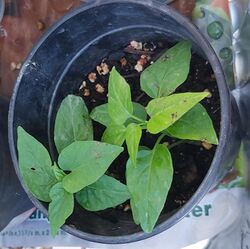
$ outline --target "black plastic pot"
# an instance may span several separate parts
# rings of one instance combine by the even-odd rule
[[[52,130],[56,109],[63,98],[78,89],[85,74],[92,70],[99,62],[111,52],[118,51],[132,40],[146,40],[164,39],[171,42],[186,39],[193,41],[193,49],[206,58],[213,68],[219,89],[221,105],[221,121],[220,142],[208,173],[197,191],[184,207],[177,211],[170,217],[166,214],[162,214],[156,227],[151,234],[145,234],[133,223],[131,215],[114,210],[108,210],[102,215],[88,212],[76,207],[74,213],[67,221],[63,229],[76,236],[90,241],[115,244],[132,242],[147,238],[168,229],[184,217],[221,178],[230,168],[239,146],[239,140],[237,136],[238,123],[232,123],[232,120],[238,120],[238,113],[231,95],[227,87],[221,67],[215,53],[201,33],[185,18],[171,9],[159,3],[148,1],[126,0],[102,0],[93,2],[78,9],[67,15],[51,28],[43,37],[33,50],[22,67],[14,92],[10,107],[9,118],[9,142],[13,161],[20,180],[24,184],[19,173],[16,146],[16,128],[20,125],[53,151],[53,146],[51,142]],[[35,199],[23,185],[33,203],[47,215],[47,205]]]

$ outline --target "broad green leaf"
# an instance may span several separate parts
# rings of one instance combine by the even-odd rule
[[[108,110],[108,104],[104,104],[99,106],[98,106],[93,109],[90,115],[93,120],[107,127],[113,123],[113,122],[109,115]]]
[[[113,124],[109,126],[108,126],[103,134],[102,138],[102,142],[108,143],[111,144],[120,146],[124,143],[126,136],[126,127],[123,125],[119,125]]]
[[[131,198],[133,203],[132,208],[133,215],[135,219],[141,226],[144,232],[151,233],[158,219],[166,201],[167,196],[172,183],[173,175],[173,169],[171,156],[168,150],[165,145],[158,145],[151,151],[139,151],[137,159],[137,167],[134,167],[132,162],[128,159],[127,166],[126,174],[127,184],[128,188],[131,194]]]
[[[150,101],[146,109],[148,113],[151,117],[147,124],[147,128],[150,133],[156,134],[166,129],[173,124],[178,120],[187,112],[194,106],[203,99],[208,96],[209,93],[205,92],[199,93],[186,93],[174,94],[170,96],[156,99]]]
[[[104,175],[94,183],[84,188],[76,194],[76,199],[81,206],[85,209],[91,211],[99,211],[104,210],[108,208],[114,207],[124,202],[130,198],[130,194],[128,190],[127,186],[121,183],[117,180],[107,175]]]
[[[63,181],[63,185],[66,191],[71,193],[75,193],[98,180],[106,171],[111,164],[123,150],[123,148],[119,146],[99,142],[95,141],[82,141],[78,142],[74,142],[66,148],[65,148],[59,156],[58,163],[60,167],[64,170],[73,172],[64,177]]]
[[[56,116],[54,134],[54,138],[56,147],[59,153],[65,148],[73,142],[78,141],[93,140],[93,131],[92,122],[89,115],[88,110],[82,98],[77,96],[72,95],[68,95],[62,102]]]
[[[58,181],[62,181],[62,179],[66,176],[65,172],[60,169],[55,162],[54,165],[53,164],[52,169],[56,178]]]
[[[134,166],[136,166],[136,161],[139,145],[141,138],[142,134],[142,130],[141,128],[138,124],[132,123],[128,125],[126,132],[126,142],[129,155]]]
[[[131,100],[131,96],[130,87],[124,78],[119,74],[115,68],[113,68],[110,74],[108,88],[108,112],[112,120],[117,124],[124,124],[125,121],[129,118],[130,118],[133,113],[133,105]]]
[[[145,69],[141,75],[141,89],[147,93],[150,97],[154,98],[167,96],[175,91],[177,87],[181,85],[187,78],[189,72],[191,56],[191,42],[186,41],[182,41],[177,44],[173,47],[169,49],[154,63],[150,66]]]
[[[18,136],[17,143],[19,162],[20,173],[23,179],[25,184],[28,188],[31,193],[38,199],[42,201],[48,202],[52,201],[49,196],[49,192],[52,186],[58,182],[53,172],[51,159],[49,154],[45,147],[39,142],[25,131],[20,125],[17,130]]]
[[[55,185],[52,188],[50,192],[51,204],[50,202],[48,212],[51,229],[52,236],[55,237],[59,229],[65,222],[68,217],[73,213],[74,203],[74,198],[73,194],[67,192],[63,187],[62,183],[60,182]]]
[[[167,132],[172,136],[181,139],[187,139],[192,140],[205,141],[212,144],[218,144],[218,141],[216,133],[214,129],[212,121],[208,114],[206,110],[201,104],[197,104],[170,127],[168,127]]]
[[[114,122],[110,117],[108,111],[108,104],[104,104],[99,106],[98,106],[95,108],[93,110],[90,115],[93,120],[107,127],[112,124],[114,124]],[[145,107],[138,103],[134,102],[133,103],[133,111],[134,109],[133,115],[145,121],[146,121],[147,117],[147,115]],[[124,123],[127,124],[128,124],[132,122],[138,122],[132,118],[130,118]]]

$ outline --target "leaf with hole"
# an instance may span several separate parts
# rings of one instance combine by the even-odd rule
[[[132,123],[128,125],[126,132],[126,143],[128,152],[131,160],[134,165],[135,167],[136,165],[136,160],[138,151],[141,138],[142,134],[142,130],[140,126],[138,124]]]
[[[99,142],[95,141],[81,141],[79,142],[75,142],[73,143],[63,150],[59,156],[58,163],[61,168],[66,171],[71,171],[71,173],[64,177],[63,181],[63,185],[66,191],[71,193],[75,193],[98,180],[106,171],[111,164],[118,156],[123,150],[123,148],[119,146]]]
[[[151,117],[147,124],[147,128],[150,133],[156,134],[162,131],[172,125],[178,120],[187,112],[199,102],[203,99],[208,96],[208,92],[203,92],[199,93],[184,93],[174,94],[170,96],[165,97],[156,99],[150,101],[146,109],[148,113]]]
[[[104,210],[108,208],[114,207],[125,202],[130,198],[130,194],[126,185],[123,184],[117,180],[107,175],[104,175],[94,183],[84,188],[76,194],[76,199],[81,206],[87,210],[92,211],[99,211]]]
[[[48,210],[48,213],[50,224],[52,236],[55,237],[59,229],[65,222],[68,217],[73,213],[74,203],[74,198],[73,194],[67,192],[63,187],[62,183],[60,182],[55,185],[52,188],[50,192],[50,197],[52,201],[50,202]]]
[[[42,201],[49,202],[50,200],[49,193],[52,186],[58,182],[53,172],[51,159],[49,154],[45,147],[33,137],[29,134],[21,127],[19,126],[17,130],[18,139],[17,140],[18,157],[20,173],[23,179],[25,184],[28,188],[31,193],[38,199]]]
[[[133,114],[133,104],[131,98],[131,93],[130,88],[128,84],[125,79],[121,76],[115,68],[113,68],[110,74],[108,88],[108,111],[109,115],[114,122],[114,123],[119,124],[124,124],[127,119],[130,118]]]
[[[59,153],[65,148],[73,142],[78,141],[93,140],[93,131],[92,122],[88,112],[88,110],[82,98],[77,96],[72,95],[68,95],[62,102],[56,116],[54,134],[54,139],[56,147]]]
[[[144,91],[152,98],[162,97],[167,96],[175,91],[177,87],[181,85],[187,78],[189,72],[191,56],[191,42],[187,41],[182,41],[177,44],[171,48],[166,51],[157,61],[148,67],[142,72],[140,80],[141,80],[141,89]]]
[[[214,129],[212,121],[208,114],[206,110],[201,104],[197,104],[177,121],[171,126],[167,128],[167,132],[172,136],[181,139],[193,140],[204,141],[208,142],[208,143],[217,145],[218,141],[216,133]]]
[[[126,175],[127,185],[130,192],[133,203],[132,208],[133,215],[137,223],[139,222],[144,232],[151,233],[158,219],[166,201],[167,196],[172,183],[173,175],[173,169],[171,156],[168,150],[165,145],[155,145],[155,148],[151,151],[139,151],[137,158],[137,167],[134,167],[133,163],[128,159],[127,166]]]

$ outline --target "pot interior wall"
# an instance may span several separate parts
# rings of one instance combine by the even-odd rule
[[[90,70],[96,65],[95,58],[99,61],[103,57],[111,50],[119,49],[133,39],[144,40],[150,39],[152,35],[154,39],[164,36],[166,40],[172,41],[186,39],[194,41],[193,46],[195,51],[202,51],[192,35],[187,29],[171,17],[148,6],[134,3],[129,4],[125,3],[116,3],[98,6],[84,11],[79,11],[69,19],[62,20],[60,25],[59,25],[49,32],[49,36],[45,35],[41,41],[36,46],[24,64],[19,76],[14,108],[13,135],[16,141],[16,126],[21,125],[32,133],[46,145],[48,145],[48,140],[44,135],[48,130],[48,124],[47,120],[50,103],[56,99],[53,95],[57,94],[57,89],[62,80],[62,75],[68,71],[67,67],[70,63],[74,63],[73,68],[77,69],[76,56],[80,53],[79,61],[85,59],[82,63],[77,66],[81,68],[82,75]],[[93,41],[99,45],[94,48],[95,53],[87,56],[81,56],[84,50],[87,54],[94,45]],[[77,80],[72,85],[65,87],[69,90],[74,90],[80,84]],[[105,37],[108,39],[100,39],[100,37]],[[63,82],[62,88],[66,86]],[[146,26],[155,28],[146,28]],[[113,32],[113,35],[107,35]],[[121,29],[125,29],[124,33]]]
[[[173,42],[184,39],[193,41],[193,50],[201,52],[202,50],[194,40],[194,38],[187,29],[165,13],[157,11],[148,5],[119,3],[111,3],[86,10],[82,12],[80,11],[68,19],[63,22],[52,30],[49,37],[45,36],[32,53],[22,69],[19,79],[19,85],[16,95],[13,129],[14,138],[16,144],[16,128],[20,125],[45,145],[49,148],[54,158],[56,158],[53,141],[53,130],[55,114],[61,101],[66,95],[77,92],[85,75],[94,68],[106,57],[111,54],[119,59],[119,51],[132,40],[146,41],[165,40],[169,42]],[[113,209],[98,213],[93,213],[85,211],[77,205],[76,205],[73,215],[67,220],[66,224],[70,225],[78,230],[95,235],[114,236],[118,236],[129,235],[141,231],[140,228],[133,223],[131,214],[121,211]],[[172,213],[162,214],[158,223],[165,222]],[[43,206],[47,209],[47,203]],[[46,209],[42,210],[46,213]]]

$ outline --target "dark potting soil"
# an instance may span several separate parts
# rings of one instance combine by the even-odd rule
[[[170,150],[172,156],[174,169],[174,178],[163,212],[170,213],[184,205],[196,191],[204,178],[210,166],[215,153],[216,146],[208,147],[200,142],[191,142],[177,145]],[[134,67],[141,58],[144,69],[159,57],[165,50],[174,44],[169,44],[164,41],[143,43],[143,49],[135,49],[129,45],[129,46],[119,51],[115,51],[98,63],[103,63],[107,64],[110,70],[114,66],[125,77],[131,88],[132,96],[132,100],[146,106],[151,99],[140,89],[140,73]],[[201,102],[205,107],[213,121],[214,126],[218,136],[220,128],[220,100],[217,86],[213,71],[208,62],[197,54],[193,52],[192,56],[189,76],[185,82],[177,89],[176,93],[187,92],[196,92],[209,91],[212,95]],[[82,96],[90,112],[95,107],[102,104],[107,103],[108,80],[109,74],[100,75],[95,68],[91,73],[96,74],[96,80],[93,81],[95,75],[86,75],[80,90],[77,94]],[[125,184],[125,172],[128,155],[126,150],[112,164],[107,173]],[[140,145],[153,148],[158,136],[150,134],[144,131]],[[105,127],[98,123],[94,122],[94,132],[95,140],[101,140]],[[129,210],[128,202],[116,208],[126,211]],[[162,141],[171,144],[179,140],[177,140],[167,137]]]

